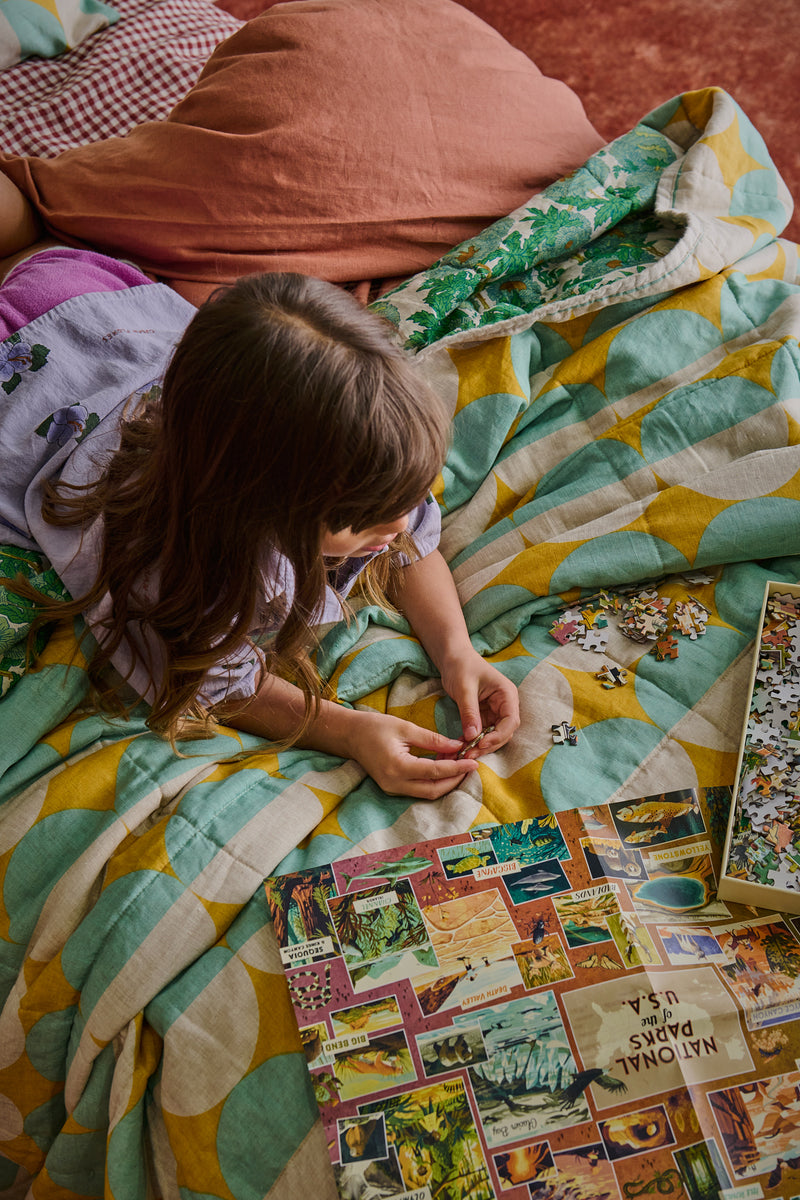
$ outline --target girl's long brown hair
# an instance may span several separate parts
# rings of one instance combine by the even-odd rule
[[[140,624],[154,634],[163,656],[163,673],[152,671],[155,690],[148,725],[171,739],[207,731],[211,723],[199,697],[208,670],[227,655],[239,651],[249,632],[264,625],[278,627],[267,658],[270,669],[294,679],[305,692],[307,723],[322,687],[306,653],[324,596],[327,570],[320,549],[324,531],[360,530],[394,520],[421,502],[440,468],[446,452],[448,421],[442,405],[418,378],[380,320],[340,288],[306,276],[271,274],[245,278],[211,298],[195,315],[177,346],[165,376],[162,396],[122,424],[120,446],[98,481],[82,489],[51,489],[42,511],[55,525],[79,525],[103,518],[102,552],[96,581],[89,593],[65,605],[42,604],[40,622],[85,611],[108,592],[113,610],[89,671],[100,703],[113,707],[119,687],[102,681],[100,673],[123,642],[137,655],[128,623]],[[263,571],[273,550],[285,555],[295,572],[295,592],[290,604],[268,598]],[[156,600],[141,597],[141,582],[149,576],[158,582]]]

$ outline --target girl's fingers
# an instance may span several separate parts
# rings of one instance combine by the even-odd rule
[[[390,793],[411,796],[423,799],[437,799],[451,791],[478,768],[478,764],[462,760],[458,762],[451,759],[424,759],[408,754],[397,762],[391,782],[387,780],[384,785]]]
[[[409,755],[408,760],[402,765],[407,769],[409,777],[413,780],[427,781],[450,780],[467,774],[477,769],[477,764],[465,759],[460,760],[450,759],[427,759],[419,758]]]
[[[407,740],[413,747],[420,750],[436,752],[441,754],[456,753],[461,749],[463,742],[459,739],[453,739],[434,731],[427,730],[423,727],[411,726]]]
[[[476,699],[475,703],[463,702],[460,708],[460,716],[462,724],[463,736],[466,741],[470,741],[479,735],[483,726],[480,709]]]
[[[406,794],[413,796],[420,799],[433,800],[440,798],[456,788],[465,776],[435,781],[413,781],[409,782]]]
[[[500,748],[508,742],[516,731],[519,725],[519,720],[511,717],[498,719],[495,725],[495,730],[482,741],[477,749],[479,753],[488,753]]]

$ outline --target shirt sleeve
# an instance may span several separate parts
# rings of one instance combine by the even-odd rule
[[[429,494],[427,498],[410,515],[408,531],[412,535],[420,557],[425,557],[438,547],[441,534],[441,516],[439,507],[433,496]]]
[[[37,252],[19,262],[8,274],[0,287],[0,341],[5,339],[66,300],[90,293],[122,290],[151,283],[150,279],[131,264],[91,251],[62,246],[57,246]]]

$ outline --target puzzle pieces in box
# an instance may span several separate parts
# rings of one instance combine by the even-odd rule
[[[743,880],[778,888],[800,889],[800,701],[800,598],[788,593],[768,596],[758,641],[757,660],[737,791],[738,822],[729,854],[728,873]]]

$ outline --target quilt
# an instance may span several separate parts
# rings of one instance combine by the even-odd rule
[[[800,578],[800,295],[797,247],[780,238],[792,205],[761,138],[731,96],[712,87],[676,97],[527,204],[375,303],[410,354],[452,407],[452,447],[435,492],[443,514],[443,549],[456,578],[474,644],[519,685],[523,723],[516,738],[454,792],[433,804],[385,796],[355,763],[297,749],[281,752],[229,728],[178,755],[146,729],[142,710],[121,722],[91,711],[79,628],[55,626],[31,667],[19,656],[30,617],[6,597],[0,626],[4,697],[0,703],[0,982],[0,1190],[30,1196],[247,1200],[336,1195],[261,883],[266,876],[486,825],[682,788],[733,783],[753,644],[766,580]],[[339,702],[386,710],[453,734],[458,720],[409,626],[364,604],[351,620],[322,630],[316,660]],[[56,591],[59,582],[35,556],[15,565]]]

